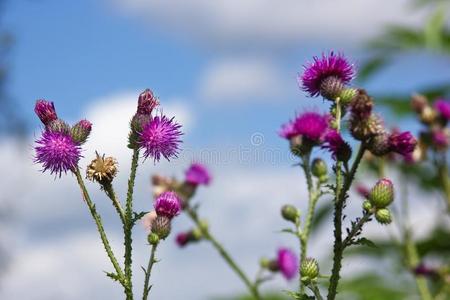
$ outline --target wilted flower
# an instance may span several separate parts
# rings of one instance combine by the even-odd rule
[[[185,173],[185,181],[193,185],[208,185],[210,182],[212,177],[211,176],[207,168],[203,165],[199,163],[193,163]]]
[[[363,119],[368,117],[371,115],[373,107],[373,101],[372,97],[369,96],[366,91],[362,89],[358,89],[356,94],[353,99],[350,105],[351,113],[353,118]]]
[[[46,130],[42,134],[41,138],[36,141],[35,151],[36,153],[35,162],[42,164],[43,168],[43,171],[50,170],[50,174],[55,174],[61,176],[62,172],[67,173],[67,171],[74,171],[76,168],[81,155],[81,149],[79,145],[73,141],[70,135],[59,132],[54,132]]]
[[[390,144],[389,141],[389,134],[385,132],[382,133],[377,135],[370,139],[370,141],[368,145],[368,148],[373,155],[378,156],[382,156],[388,154],[391,150]]]
[[[94,181],[94,180],[102,184],[105,183],[111,182],[116,175],[118,170],[117,167],[117,162],[115,158],[111,157],[105,157],[105,155],[100,156],[96,151],[96,157],[88,166],[86,171],[86,175],[89,180]]]
[[[176,157],[179,151],[179,145],[181,142],[180,137],[182,134],[181,130],[181,125],[175,122],[173,118],[169,119],[165,116],[156,116],[144,126],[143,130],[139,134],[139,146],[144,149],[144,158],[152,157],[155,161],[159,161],[162,156],[168,160],[172,157]]]
[[[340,83],[343,85],[348,83],[355,77],[355,71],[353,65],[349,63],[343,55],[330,52],[329,56],[322,53],[322,57],[314,57],[312,62],[304,66],[304,72],[299,79],[301,87],[307,93],[314,97],[320,94],[326,94],[322,96],[327,96],[328,92],[322,93],[324,88],[326,88],[325,84],[329,86],[330,84],[330,77],[333,81],[334,88]]]
[[[47,126],[53,121],[57,120],[57,115],[55,109],[54,104],[55,103],[41,99],[37,100],[35,106],[34,110],[36,114],[44,125]]]
[[[296,255],[289,249],[285,248],[281,248],[278,250],[277,259],[277,265],[279,270],[283,275],[286,279],[290,280],[294,278],[296,275],[298,271],[298,261]]]
[[[156,212],[158,216],[165,216],[171,219],[180,213],[181,209],[181,201],[176,193],[171,191],[169,191],[161,194],[156,200],[154,206]]]
[[[159,105],[159,102],[150,89],[146,89],[139,95],[138,99],[138,103],[137,114],[146,115],[150,115],[155,108]]]

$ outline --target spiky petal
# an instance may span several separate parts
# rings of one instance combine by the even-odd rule
[[[341,54],[336,54],[332,51],[327,55],[323,53],[321,57],[314,57],[313,61],[304,66],[304,70],[303,74],[299,76],[299,83],[302,89],[313,97],[318,96],[321,92],[322,85],[326,79],[332,77],[338,80],[343,84],[347,84],[354,78],[355,74],[354,66]]]
[[[203,164],[197,163],[193,163],[185,173],[186,178],[185,181],[191,184],[196,185],[207,185],[211,182],[212,177],[207,168]]]
[[[76,167],[81,156],[81,149],[79,145],[73,141],[70,135],[60,132],[54,132],[45,130],[42,135],[41,138],[36,141],[35,152],[35,162],[43,165],[43,172],[49,170],[51,174],[54,174],[60,177],[64,173],[75,170]]]
[[[281,248],[278,250],[277,257],[277,265],[279,270],[286,279],[290,280],[296,277],[296,276],[298,272],[298,260],[295,254],[289,249],[285,248]]]
[[[324,137],[324,142],[321,148],[327,149],[331,152],[334,159],[338,159],[344,161],[349,161],[351,154],[351,148],[348,143],[344,141],[340,133],[333,129],[327,131]]]
[[[155,162],[160,160],[162,156],[168,160],[173,157],[177,156],[179,152],[179,146],[181,142],[180,136],[182,135],[181,129],[181,125],[175,122],[174,118],[170,119],[163,115],[161,116],[156,116],[147,123],[139,134],[139,145],[144,151],[144,158],[152,157]]]
[[[155,211],[158,216],[163,216],[167,217],[171,219],[180,213],[181,209],[181,201],[177,194],[175,192],[169,191],[161,194],[156,200],[154,204]]]
[[[323,115],[319,113],[315,112],[307,111],[297,117],[294,121],[294,127],[297,134],[305,137],[312,141],[316,142],[320,142],[323,135],[326,131],[328,127],[329,123],[329,115]]]

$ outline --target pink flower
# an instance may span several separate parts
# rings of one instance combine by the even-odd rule
[[[286,279],[290,280],[296,277],[296,276],[298,272],[298,260],[295,254],[289,249],[285,248],[281,248],[278,250],[277,259],[277,264],[280,271]]]
[[[193,163],[185,173],[186,178],[185,181],[191,184],[196,185],[208,185],[210,182],[212,178],[207,168],[203,165],[199,163]]]

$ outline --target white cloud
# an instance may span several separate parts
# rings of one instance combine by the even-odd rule
[[[410,23],[416,23],[421,17],[407,8],[411,1],[403,0],[382,1],[376,0],[318,0],[314,1],[302,0],[221,0],[217,1],[199,0],[112,0],[118,5],[121,13],[127,12],[133,15],[138,15],[152,26],[190,40],[194,39],[211,47],[230,48],[234,49],[247,48],[283,48],[303,43],[310,40],[357,41],[365,40],[379,30],[381,26],[391,22]]]
[[[271,100],[278,95],[285,94],[286,85],[282,79],[281,71],[276,66],[268,61],[251,59],[225,59],[209,65],[208,69],[204,73],[200,80],[199,87],[198,86],[200,97],[204,100],[210,102],[223,102],[227,104],[241,102],[258,102]]]

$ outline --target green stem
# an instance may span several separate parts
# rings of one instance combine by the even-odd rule
[[[409,230],[405,230],[404,235],[405,249],[406,255],[407,265],[410,270],[416,267],[420,262],[419,256],[417,252],[417,249],[411,237]],[[429,289],[425,278],[419,276],[415,276],[416,285],[418,289],[420,296],[422,300],[432,300],[433,298]]]
[[[230,267],[238,276],[244,283],[253,297],[258,300],[261,300],[262,298],[259,293],[257,285],[254,285],[224,248],[211,234],[207,228],[201,224],[200,220],[196,212],[189,206],[184,209],[189,216],[202,232],[203,238],[209,241],[219,253],[222,257],[227,263]]]
[[[107,183],[102,184],[102,185],[103,188],[108,197],[112,200],[113,205],[118,213],[121,220],[122,224],[125,224],[125,216],[120,202],[117,197],[111,182],[109,182]]]
[[[353,181],[357,169],[365,151],[365,146],[362,142],[350,172],[346,176],[344,183],[342,183],[342,162],[338,160],[336,163],[335,173],[336,171],[336,188],[334,204],[334,217],[333,221],[334,225],[334,235],[333,258],[333,264],[327,299],[330,300],[334,300],[336,296],[338,284],[340,277],[340,270],[342,265],[343,251],[344,249],[342,239],[342,224],[343,210],[347,193]],[[336,101],[336,114],[337,130],[340,131],[341,115],[341,107],[339,101]]]
[[[148,297],[148,295],[151,288],[151,286],[149,286],[149,282],[153,266],[157,261],[155,258],[156,251],[157,247],[157,244],[153,244],[151,248],[151,253],[147,268],[145,272],[145,280],[144,285],[143,298],[141,299],[146,300]]]
[[[309,237],[316,205],[319,198],[319,188],[315,191],[313,186],[313,182],[312,177],[310,166],[310,153],[307,153],[302,156],[302,168],[303,168],[307,183],[308,195],[308,210],[303,228],[302,227],[301,233],[299,230],[300,250],[299,265],[301,265],[301,262],[305,260],[307,255],[307,249]],[[301,276],[299,275],[300,278],[299,283],[299,289],[301,294],[304,293],[305,288],[301,281]]]
[[[139,149],[133,149],[133,153],[131,167],[130,176],[128,182],[128,187],[126,203],[125,210],[125,222],[123,227],[124,233],[124,240],[125,252],[124,256],[125,274],[128,283],[128,287],[131,292],[130,295],[127,295],[127,300],[133,300],[132,287],[132,238],[133,216],[133,194],[136,175],[138,165],[139,155]]]
[[[92,201],[90,197],[81,175],[78,166],[74,172],[79,186],[82,192],[83,198],[85,201],[91,214],[91,215],[95,222],[102,242],[108,256],[117,274],[118,281],[126,288],[125,283],[125,278],[122,270],[113,252],[103,226],[101,218],[99,214],[97,213],[95,205]]]
[[[441,162],[437,167],[438,167],[438,175],[441,182],[442,187],[444,195],[447,205],[447,212],[449,212],[450,214],[450,182],[448,174],[448,166],[446,156],[444,155]]]
[[[320,291],[315,283],[311,283],[309,287],[314,294],[315,295],[315,299],[318,300],[323,300],[323,298],[320,292]]]

